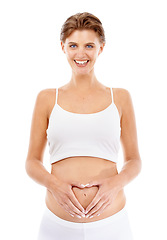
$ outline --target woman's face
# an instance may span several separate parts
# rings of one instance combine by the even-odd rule
[[[77,74],[88,74],[94,69],[94,65],[98,56],[102,52],[104,47],[104,43],[100,43],[98,35],[92,30],[75,30],[71,35],[66,38],[65,43],[61,42],[62,49],[65,54],[66,54],[67,58],[68,61],[73,71]]]

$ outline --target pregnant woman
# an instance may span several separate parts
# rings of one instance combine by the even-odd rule
[[[62,50],[65,54],[72,70],[71,79],[67,84],[59,88],[42,90],[37,97],[32,120],[29,148],[26,163],[26,170],[28,175],[37,182],[46,187],[46,207],[41,222],[38,236],[38,240],[132,240],[132,236],[127,214],[125,207],[126,200],[123,188],[138,175],[141,169],[141,160],[138,148],[137,135],[134,110],[130,94],[126,89],[107,87],[97,80],[94,70],[94,66],[98,57],[102,52],[105,45],[105,39],[104,30],[101,21],[95,16],[89,13],[85,12],[83,13],[78,13],[68,18],[62,26],[60,38]],[[49,146],[51,169],[51,173],[48,172],[43,165],[43,155],[47,141]],[[124,158],[124,164],[122,170],[118,173],[117,168],[117,164],[120,142],[121,142]]]

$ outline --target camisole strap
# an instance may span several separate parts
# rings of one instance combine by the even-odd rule
[[[56,99],[55,104],[57,104],[58,94],[58,88],[56,88]]]
[[[112,99],[112,103],[114,104],[114,100],[112,87],[111,89],[110,87]]]

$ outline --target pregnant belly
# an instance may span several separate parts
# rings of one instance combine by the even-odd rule
[[[85,158],[78,157],[72,158],[72,157],[67,160],[58,162],[52,167],[52,174],[58,178],[65,182],[69,182],[78,181],[81,183],[86,184],[90,181],[94,179],[101,179],[116,175],[117,173],[116,165],[113,163],[105,160],[87,157]],[[70,216],[69,213],[64,210],[57,202],[50,191],[47,190],[46,199],[46,204],[49,209],[55,214],[59,217],[66,220],[74,222],[89,222],[99,220],[110,216],[117,212],[123,208],[125,204],[125,198],[123,190],[120,191],[111,206],[107,207],[100,216],[96,216],[91,219],[87,218],[83,218],[79,219],[80,218]],[[98,186],[94,186],[89,188],[86,187],[82,189],[74,186],[72,189],[75,196],[80,203],[85,209],[92,201],[96,195],[98,191]]]
[[[75,196],[81,205],[86,209],[86,208],[91,202],[97,193],[98,191],[98,187],[94,186],[93,187],[81,189],[76,187],[73,187],[72,189]],[[73,221],[77,221],[78,223],[79,218],[75,217],[75,219],[66,212],[57,202],[54,198],[52,194],[47,190],[46,199],[46,204],[49,209],[55,214],[59,217],[66,220]]]
[[[81,189],[76,187],[73,187],[72,189],[74,193],[74,194],[82,206],[86,209],[86,208],[90,203],[93,199],[97,193],[98,192],[98,188],[97,186],[93,186],[93,187]]]

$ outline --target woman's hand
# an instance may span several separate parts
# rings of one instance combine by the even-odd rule
[[[76,214],[77,218],[79,216],[85,217],[84,214],[85,209],[82,206],[79,202],[77,198],[76,198],[72,189],[73,185],[74,186],[81,188],[84,188],[85,186],[77,182],[69,183],[58,180],[52,187],[52,188],[51,192],[59,205],[67,212],[72,216],[74,217]]]
[[[120,188],[116,180],[116,176],[112,177],[99,180],[91,181],[87,187],[98,186],[99,186],[99,189],[96,195],[92,201],[88,206],[86,209],[86,217],[89,217],[98,216],[108,207],[112,204],[117,195],[120,190]]]

